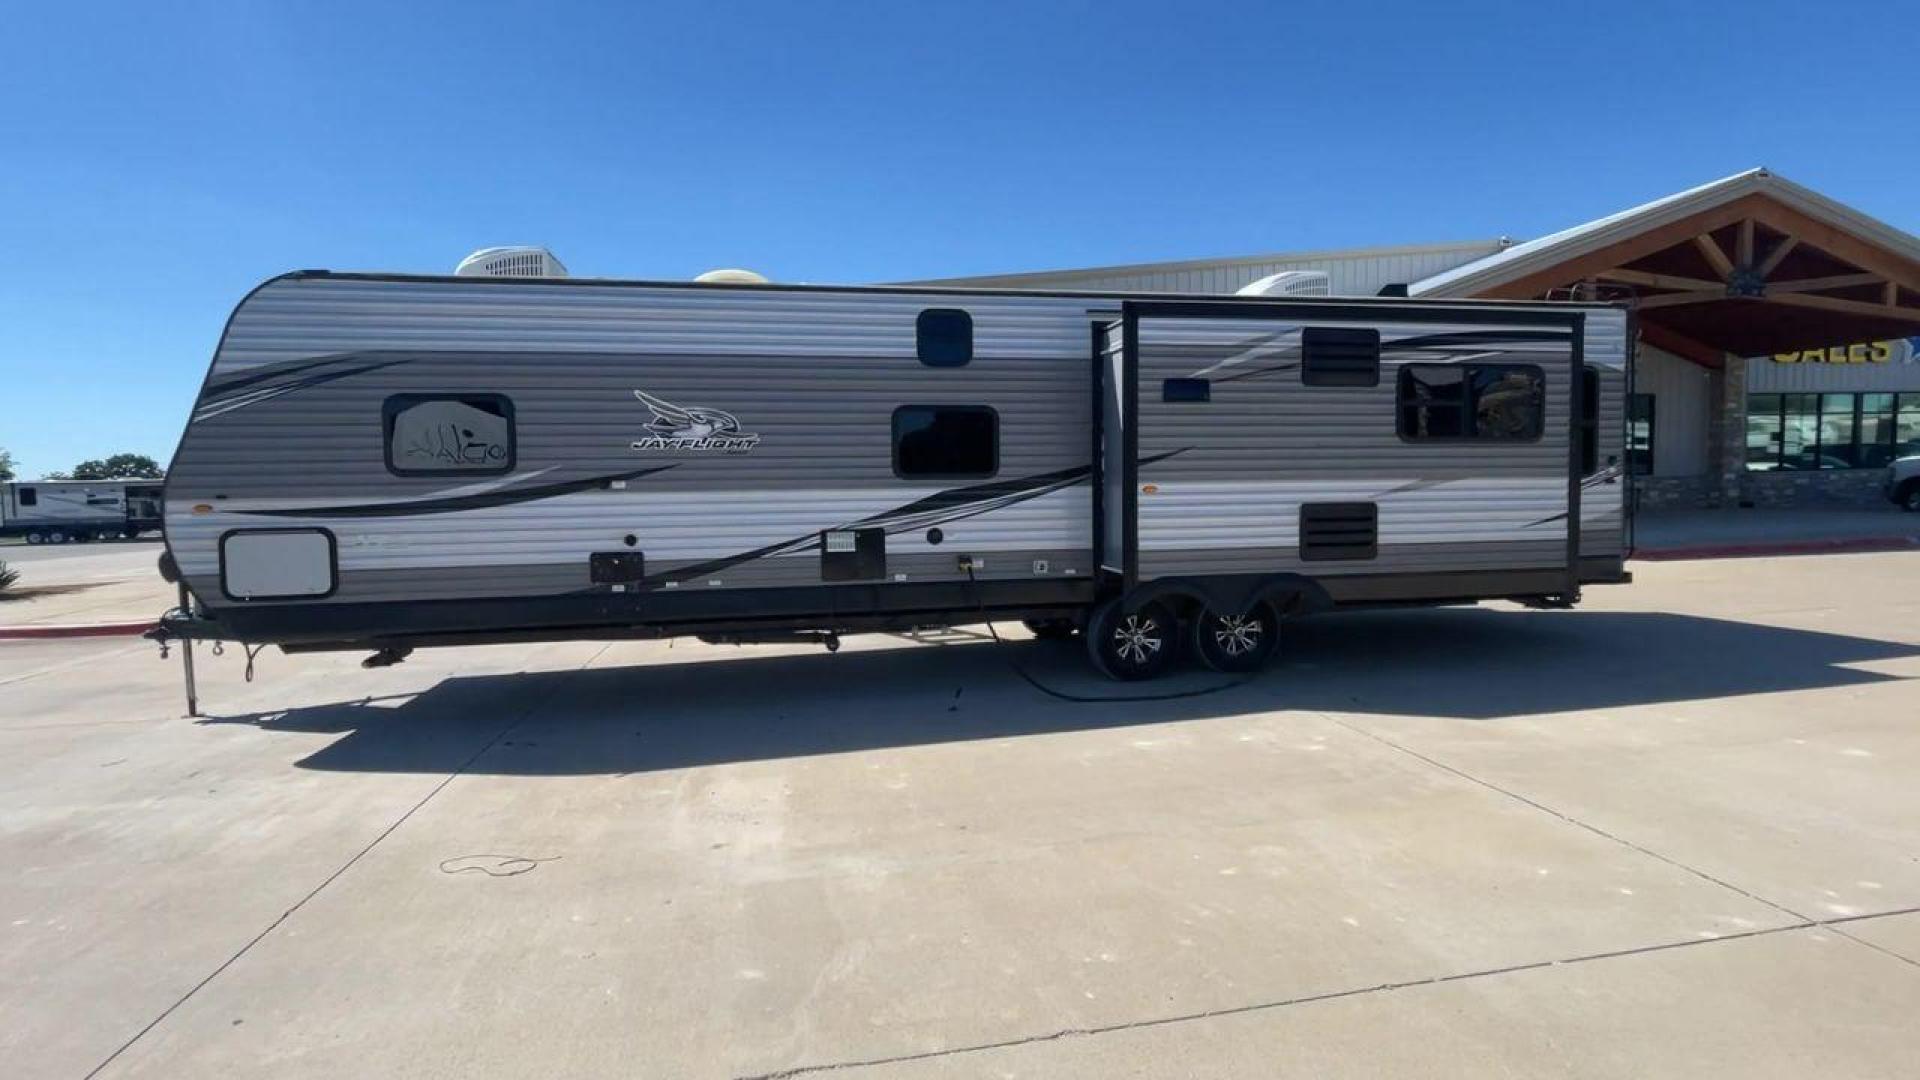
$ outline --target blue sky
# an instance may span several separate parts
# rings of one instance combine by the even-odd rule
[[[682,279],[714,266],[745,265],[788,281],[853,282],[1334,247],[1537,235],[1760,163],[1908,230],[1920,232],[1920,126],[1910,58],[1920,14],[1907,3],[1817,4],[1788,4],[901,4],[38,4],[11,7],[0,50],[0,438],[28,477],[122,450],[168,456],[229,309],[259,279],[301,267],[445,272],[476,246],[546,243],[579,275]]]

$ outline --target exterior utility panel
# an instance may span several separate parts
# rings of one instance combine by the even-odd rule
[[[1192,603],[1250,603],[1288,589],[1286,611],[1337,603],[1512,596],[1574,598],[1581,580],[1618,580],[1624,530],[1619,433],[1627,363],[1625,312],[1596,306],[1247,299],[1200,304],[1115,295],[395,277],[303,273],[266,282],[234,311],[166,481],[168,557],[197,603],[167,625],[171,633],[330,648],[562,637],[854,630],[1041,616],[1082,621],[1093,605],[1154,589]],[[1344,372],[1323,386],[1329,341]]]

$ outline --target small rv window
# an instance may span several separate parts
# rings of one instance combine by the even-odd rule
[[[1381,349],[1379,331],[1373,328],[1307,327],[1302,332],[1301,378],[1303,385],[1331,387],[1373,387],[1378,385]]]
[[[1492,441],[1532,441],[1540,438],[1544,424],[1544,377],[1540,368],[1529,365],[1449,365],[1411,364],[1400,368],[1398,379],[1398,432],[1404,440],[1446,439]]]
[[[923,364],[934,367],[955,367],[969,364],[973,353],[973,329],[971,317],[967,311],[958,309],[928,309],[920,312],[916,325],[916,344],[918,358]]]
[[[32,487],[19,487],[17,491],[18,504],[22,507],[28,507],[37,506],[37,489]]]
[[[398,475],[430,475],[504,473],[513,469],[515,458],[514,416],[510,399],[498,394],[460,394],[438,395],[406,394],[387,398],[384,407],[387,467]]]
[[[986,406],[946,406],[914,405],[897,408],[892,415],[893,461],[895,474],[903,478],[985,478],[994,475],[998,467],[998,413]]]
[[[1170,378],[1163,380],[1163,401],[1170,403],[1204,403],[1210,401],[1211,381],[1204,378]]]

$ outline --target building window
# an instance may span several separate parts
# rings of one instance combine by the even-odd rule
[[[1651,476],[1654,469],[1656,403],[1654,395],[1637,393],[1629,396],[1626,454],[1629,471],[1635,476]]]
[[[1878,468],[1890,463],[1896,455],[1896,435],[1897,395],[1889,393],[1869,393],[1860,396],[1859,449],[1855,464],[1859,467]]]
[[[1897,457],[1920,452],[1920,394],[1867,393],[1859,394],[1795,394],[1751,394],[1748,399],[1746,468],[1751,471],[1798,470],[1829,470],[1882,467]]]
[[[499,394],[401,394],[386,399],[383,408],[388,469],[397,475],[412,476],[493,474],[510,472],[515,462],[514,410],[509,399]]]
[[[967,365],[973,356],[973,327],[970,313],[960,309],[927,309],[920,312],[916,324],[916,347],[918,358],[923,364],[933,367],[955,367]]]
[[[32,507],[37,506],[37,489],[32,487],[19,487],[17,491],[18,504],[22,507]]]
[[[1531,441],[1541,438],[1544,410],[1544,375],[1539,367],[1527,365],[1451,365],[1411,364],[1400,367],[1398,379],[1399,433],[1404,440],[1438,440]]]
[[[892,415],[893,465],[896,475],[905,478],[976,479],[994,476],[998,467],[998,415],[987,406],[955,406],[911,405],[897,408]]]
[[[1920,393],[1900,393],[1897,399],[1897,413],[1894,425],[1894,458],[1920,454]]]

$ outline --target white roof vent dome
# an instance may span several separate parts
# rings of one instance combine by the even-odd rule
[[[718,268],[701,273],[693,280],[697,283],[724,284],[769,284],[769,279],[758,272],[741,268]]]
[[[1244,296],[1302,297],[1325,297],[1331,295],[1329,274],[1319,271],[1290,270],[1272,274],[1245,285],[1236,291],[1235,295]]]
[[[456,276],[558,278],[568,277],[567,269],[547,248],[536,246],[505,246],[485,248],[475,251],[460,262],[455,271]]]

